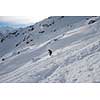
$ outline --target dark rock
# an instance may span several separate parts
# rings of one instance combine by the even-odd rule
[[[6,39],[2,38],[1,41],[1,43]]]
[[[46,31],[41,31],[38,33],[44,33]]]
[[[96,22],[95,20],[90,20],[88,24],[92,24]]]
[[[4,57],[3,59],[2,57],[2,61],[5,61]]]

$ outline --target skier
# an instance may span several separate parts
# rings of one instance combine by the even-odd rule
[[[53,55],[52,54],[52,50],[48,49],[49,56]]]

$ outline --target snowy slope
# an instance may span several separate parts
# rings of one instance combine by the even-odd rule
[[[79,17],[71,16],[59,16],[55,17],[50,17],[44,20],[33,25],[27,27],[14,30],[11,32],[6,36],[4,41],[0,43],[0,82],[100,82],[100,61],[100,39],[99,41],[100,35],[100,17],[78,16]],[[53,51],[53,55],[51,56],[48,55],[48,49],[50,49]],[[3,38],[2,35],[1,38]]]
[[[15,28],[9,27],[0,27],[0,35],[6,36],[7,36],[7,34],[13,31],[14,29],[15,31]],[[1,37],[2,36],[0,36],[0,37]]]

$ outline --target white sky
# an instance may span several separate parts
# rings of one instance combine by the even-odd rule
[[[14,23],[19,24],[25,24],[34,23],[44,19],[48,17],[49,16],[35,16],[37,17],[31,16],[0,16],[0,22],[8,22],[14,24],[12,23],[16,24]]]

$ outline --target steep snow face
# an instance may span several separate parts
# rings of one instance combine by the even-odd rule
[[[100,62],[99,64],[100,58],[100,17],[82,16],[56,16],[54,17],[50,17],[44,20],[33,25],[27,27],[14,30],[13,30],[6,35],[7,36],[0,35],[2,42],[1,40],[0,47],[0,82],[100,82]],[[50,57],[48,53],[48,49],[52,50],[52,54]]]
[[[4,37],[0,36],[1,39],[0,40],[1,41],[0,44],[0,57],[4,56],[4,54],[9,53],[9,52],[14,50],[15,51],[14,49],[18,49],[17,50],[20,48],[21,49],[25,48],[25,49],[29,47],[30,48],[32,46],[39,45],[59,35],[63,34],[63,33],[73,29],[75,29],[75,27],[79,27],[79,26],[83,25],[86,20],[86,18],[90,18],[88,16],[84,17],[80,16],[82,17],[75,17],[75,18],[71,16],[67,17],[63,16],[58,16],[60,17],[50,17],[38,23],[37,23],[34,25],[29,26],[25,28],[19,28],[21,29],[10,31],[12,32],[5,33],[6,35],[5,37],[3,32],[3,34],[1,33],[3,36]]]

